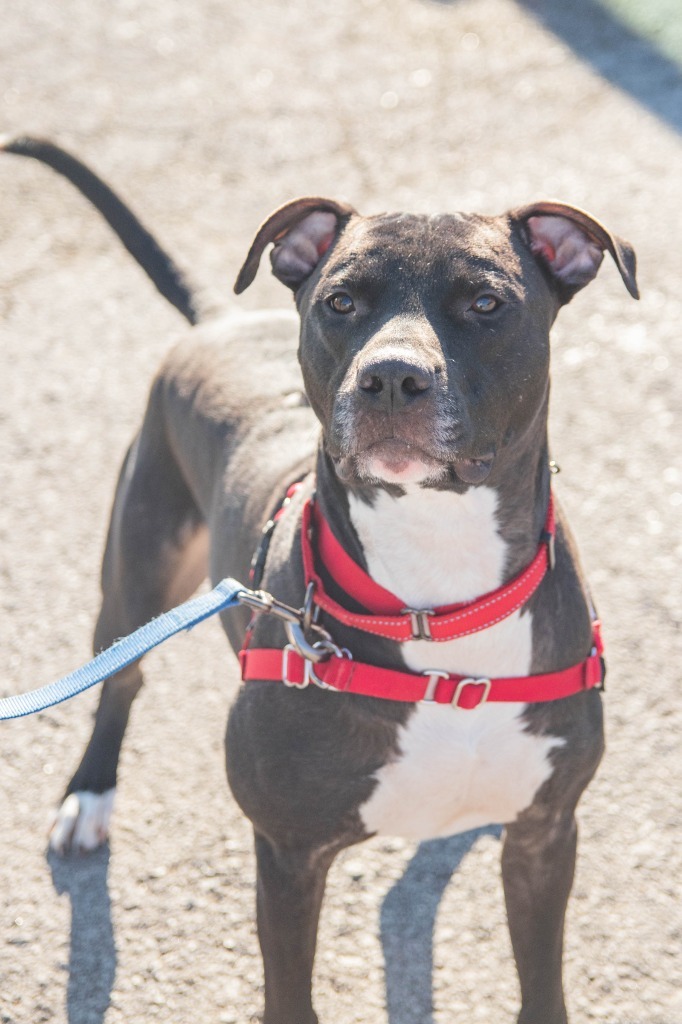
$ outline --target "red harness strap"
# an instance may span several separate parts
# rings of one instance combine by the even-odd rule
[[[555,529],[553,503],[550,495],[543,538],[531,563],[509,583],[470,602],[424,610],[407,609],[404,602],[374,581],[347,553],[335,536],[316,503],[309,499],[303,508],[302,541],[303,560],[306,583],[315,582],[315,603],[334,618],[348,626],[399,642],[420,639],[446,641],[483,630],[506,618],[525,604],[540,584],[550,564]],[[313,536],[324,567],[344,591],[373,614],[353,613],[344,608],[326,593],[322,580],[316,571],[313,549]]]
[[[314,502],[308,499],[303,509],[302,544],[306,583],[315,583],[315,602],[334,618],[347,625],[397,641],[417,639],[449,640],[485,629],[522,607],[539,585],[553,558],[554,514],[550,496],[543,539],[531,564],[508,584],[472,602],[425,611],[406,609],[402,601],[377,583],[346,553]],[[277,681],[298,689],[313,684],[323,689],[400,701],[446,704],[469,710],[489,701],[531,703],[561,699],[602,685],[604,672],[600,622],[593,621],[593,648],[585,660],[564,670],[521,677],[478,678],[431,670],[418,673],[384,668],[356,661],[346,652],[312,664],[289,644],[283,650],[243,648],[239,655],[243,681]],[[313,537],[324,566],[345,592],[370,610],[371,614],[351,613],[329,597],[314,566]]]
[[[243,680],[279,681],[293,687],[303,688],[312,683],[324,689],[401,701],[449,704],[462,709],[472,709],[489,701],[533,703],[560,699],[600,686],[603,680],[602,645],[599,621],[593,623],[593,649],[583,662],[563,670],[523,677],[483,678],[467,677],[435,670],[418,673],[389,669],[358,662],[348,657],[333,657],[318,664],[311,664],[288,645],[284,651],[276,649],[244,649],[240,653]]]

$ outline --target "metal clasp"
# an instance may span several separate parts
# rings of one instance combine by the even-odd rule
[[[321,689],[336,691],[336,687],[326,683],[315,674],[314,664],[326,660],[333,655],[337,657],[352,660],[352,653],[346,648],[342,648],[330,641],[323,640],[316,642],[313,646],[314,652],[316,656],[315,661],[309,659],[298,650],[294,644],[287,644],[282,653],[282,679],[285,686],[301,689],[305,689],[312,683]],[[291,679],[289,673],[289,658],[292,653],[296,653],[303,657],[304,667],[304,674],[301,682],[297,682]]]
[[[332,647],[330,634],[318,627],[315,628],[321,639],[312,643],[306,638],[303,626],[300,622],[294,623],[286,621],[284,626],[290,645],[307,661],[317,663],[325,660],[330,656],[323,644],[330,643]]]
[[[420,703],[435,703],[435,694],[439,680],[449,678],[449,673],[443,670],[427,669],[422,674],[428,677],[428,681],[424,695]]]
[[[606,661],[596,645],[594,645],[591,650],[590,654],[590,658],[599,657],[601,672],[601,680],[591,688],[600,693],[605,692],[605,683],[607,671]]]
[[[248,590],[244,589],[238,593],[237,598],[240,603],[257,611],[268,614],[272,614],[286,622],[300,623],[302,619],[302,612],[276,600],[271,594],[262,590]]]
[[[314,603],[314,583],[311,582],[307,588],[303,608],[297,609],[275,599],[270,593],[260,590],[243,590],[237,595],[239,602],[260,613],[271,614],[283,621],[289,642],[289,646],[310,662],[320,662],[329,657],[331,652],[325,645],[330,644],[333,649],[338,650],[331,640],[331,635],[316,622],[319,609]],[[319,639],[311,643],[306,636],[306,632],[313,632]]]
[[[436,613],[431,609],[418,609],[406,608],[402,610],[402,614],[411,616],[412,640],[432,640],[429,621],[428,618]]]
[[[490,679],[485,677],[480,678],[468,677],[459,682],[457,686],[451,702],[452,706],[465,710],[472,710],[481,706],[486,703],[491,689],[492,684]],[[472,685],[484,687],[483,694],[476,705],[472,708],[460,708],[459,699],[462,693],[466,687]]]

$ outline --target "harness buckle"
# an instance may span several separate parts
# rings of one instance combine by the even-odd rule
[[[401,614],[411,616],[412,640],[433,640],[428,619],[436,613],[431,609],[420,609],[404,608]]]
[[[431,669],[426,669],[422,674],[428,677],[428,681],[423,698],[421,699],[420,703],[436,703],[435,698],[435,694],[439,680],[449,678],[449,673],[443,670]]]
[[[319,641],[319,646],[324,648],[328,653],[327,657],[331,654],[338,658],[344,658],[350,661],[354,660],[352,654],[346,647],[342,648],[330,641]],[[307,679],[321,689],[331,691],[339,692],[338,688],[321,680],[315,673],[314,668],[314,663],[306,661],[305,673]]]
[[[600,693],[605,692],[605,683],[607,671],[606,661],[596,644],[591,648],[590,658],[598,658],[600,666],[600,680],[591,688]]]
[[[468,677],[459,682],[457,686],[451,702],[452,706],[464,710],[472,710],[485,704],[491,691],[492,683],[490,679],[485,677],[480,678]],[[478,702],[470,707],[462,707],[459,703],[460,696],[467,686],[483,686],[483,692]]]
[[[285,685],[292,688],[305,689],[312,683],[322,690],[337,691],[337,688],[319,678],[314,671],[315,662],[309,659],[299,652],[294,644],[287,644],[284,648],[282,654],[282,680]],[[318,662],[328,659],[332,655],[352,661],[352,653],[346,648],[342,648],[330,641],[317,641],[314,647]],[[290,678],[290,656],[293,652],[303,658],[303,679],[299,682]]]

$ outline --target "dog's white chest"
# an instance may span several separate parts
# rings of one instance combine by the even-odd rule
[[[419,705],[399,734],[399,755],[377,772],[377,787],[359,812],[369,832],[397,835],[416,840],[447,835],[491,823],[509,822],[531,804],[537,791],[552,772],[550,751],[564,742],[560,738],[528,734],[522,720],[523,704],[492,703],[469,711],[442,705]],[[373,507],[351,498],[350,514],[363,546],[372,578],[405,600],[406,606],[424,608],[470,600],[501,585],[506,547],[495,526],[496,493],[488,488],[471,488],[465,495],[417,488],[396,499],[381,491]],[[531,669],[532,617],[517,612],[504,621],[471,636],[445,642],[412,641],[403,646],[404,658],[412,671],[438,669],[475,676],[524,675]]]

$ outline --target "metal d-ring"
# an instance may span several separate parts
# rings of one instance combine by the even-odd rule
[[[351,661],[353,660],[352,654],[346,647],[342,648],[330,641],[318,641],[315,646],[325,647],[327,652],[327,657],[333,655],[339,658],[344,658]],[[321,689],[334,691],[338,689],[322,680],[315,674],[312,663],[306,663],[306,678]]]
[[[312,579],[307,586],[302,611],[301,622],[304,632],[307,633],[312,629],[317,628],[317,621],[320,610],[319,605],[316,605],[314,601],[315,583]]]

